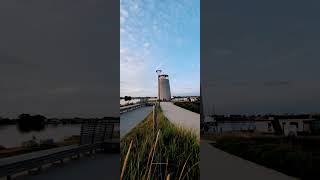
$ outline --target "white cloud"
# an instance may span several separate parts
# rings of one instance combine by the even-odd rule
[[[168,1],[170,2],[147,0],[143,1],[139,0],[128,0],[120,2],[120,64],[121,96],[125,95],[142,96],[151,96],[156,95],[156,69],[162,69],[173,78],[173,74],[176,73],[176,68],[170,60],[171,59],[165,44],[177,44],[182,46],[186,42],[181,32],[185,32],[184,25],[189,24],[193,15],[198,21],[199,8],[194,6],[195,1],[189,2],[180,0],[178,1]],[[182,16],[186,16],[189,20],[185,21],[184,17],[180,18],[178,26],[174,19]],[[187,88],[178,88],[172,92],[181,92],[179,91],[188,92]],[[195,62],[193,69],[197,69],[197,65]],[[179,81],[182,79],[177,79],[174,81]],[[174,84],[172,87],[177,88]],[[169,67],[173,68],[172,71]]]
[[[151,47],[150,46],[150,43],[146,42],[145,44],[144,42],[144,47],[147,48]]]

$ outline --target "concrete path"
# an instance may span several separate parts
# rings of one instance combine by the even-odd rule
[[[35,175],[23,175],[14,179],[29,180],[82,180],[80,179],[103,180],[109,179],[112,180],[119,180],[120,174],[120,154],[96,154],[89,157],[83,157],[78,160],[74,160],[66,163],[58,165],[55,167],[50,167]]]
[[[177,106],[170,102],[161,102],[161,107],[163,111],[165,116],[173,123],[185,128],[191,130],[199,136],[200,136],[200,114],[195,113],[185,109]]]
[[[286,175],[271,169],[262,166],[227,153],[216,148],[211,145],[207,142],[201,140],[200,145],[201,152],[200,155],[201,180],[210,180],[214,179],[221,180],[219,179],[228,180],[240,179],[251,180],[292,180],[297,178],[290,177]]]
[[[127,133],[128,133],[142,121],[143,121],[152,110],[152,106],[145,106],[131,111],[129,112],[124,113],[120,115],[120,138],[124,137]]]

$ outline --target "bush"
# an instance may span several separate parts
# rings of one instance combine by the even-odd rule
[[[5,150],[7,148],[1,145],[0,146],[0,150]]]
[[[315,143],[313,144],[315,148],[310,151],[310,142],[306,143],[308,144],[306,148],[302,145],[305,143],[302,143],[294,146],[285,141],[280,137],[276,138],[272,137],[242,137],[236,136],[229,135],[225,136],[217,137],[215,146],[225,151],[262,165],[276,170],[286,174],[304,179],[314,179],[315,177],[319,177],[318,173],[318,169],[320,169],[320,154],[317,153],[319,147],[317,147]]]
[[[20,114],[19,117],[17,121],[18,123],[18,129],[22,132],[39,131],[43,130],[45,127],[45,122],[46,118],[44,116],[40,115],[34,115],[34,116],[27,114]]]
[[[200,102],[174,102],[174,104],[178,106],[191,111],[196,113],[200,113]]]

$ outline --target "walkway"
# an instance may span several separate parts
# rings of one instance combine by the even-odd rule
[[[216,148],[211,145],[207,142],[201,140],[200,147],[201,151],[200,158],[201,180],[221,179],[228,180],[240,179],[253,180],[292,180],[297,178],[290,177],[286,175],[271,169],[262,166],[227,153]]]
[[[71,161],[64,164],[60,164],[55,167],[50,167],[35,175],[30,175],[18,177],[17,179],[30,180],[63,180],[90,179],[94,180],[119,179],[120,173],[119,175],[120,163],[120,158],[119,154],[96,154],[89,157],[83,157],[78,160]]]
[[[120,129],[120,138],[124,137],[127,133],[128,133],[142,121],[143,121],[152,110],[152,106],[146,106],[121,114],[120,117],[120,124],[121,122]]]
[[[187,129],[189,129],[193,131],[199,136],[200,134],[200,114],[195,113],[185,109],[177,106],[170,102],[161,102],[161,107],[164,113],[164,114],[171,122]]]

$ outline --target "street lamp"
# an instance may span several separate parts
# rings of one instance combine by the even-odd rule
[[[158,99],[160,102],[160,80],[159,80],[162,70],[156,70],[158,81]]]

